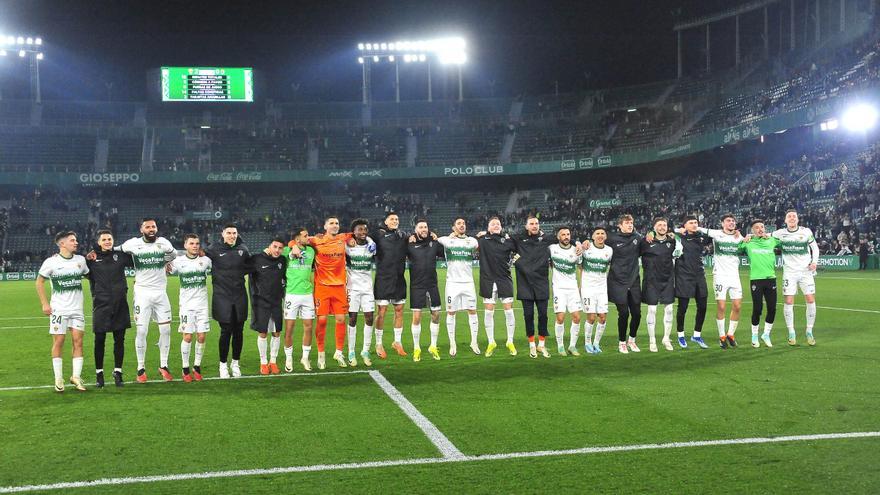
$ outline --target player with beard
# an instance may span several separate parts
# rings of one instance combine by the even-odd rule
[[[428,351],[435,360],[441,359],[437,344],[440,326],[439,321],[442,304],[438,286],[436,263],[438,258],[444,258],[444,249],[442,244],[431,237],[427,221],[420,218],[416,223],[414,235],[409,238],[408,251],[408,257],[410,264],[410,305],[412,312],[412,321],[411,326],[413,342],[413,360],[419,362],[421,357],[420,337],[421,331],[421,309],[428,307],[430,311],[430,344]]]

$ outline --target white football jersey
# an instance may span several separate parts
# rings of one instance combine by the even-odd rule
[[[783,262],[783,271],[809,271],[809,264],[818,262],[818,247],[813,234],[810,229],[803,227],[798,227],[794,232],[790,231],[786,228],[779,229],[773,232],[772,236],[780,240]]]
[[[142,237],[129,239],[119,248],[124,252],[131,254],[134,262],[135,276],[134,288],[158,291],[165,291],[167,284],[165,269],[166,262],[174,259],[175,250],[169,241],[163,237],[157,237],[156,241],[151,243],[146,242]]]
[[[549,246],[550,254],[550,259],[553,268],[552,277],[552,286],[554,290],[565,289],[578,289],[577,276],[577,267],[580,260],[576,253],[576,249],[574,245],[564,248],[558,244],[553,244]]]
[[[375,246],[370,247],[371,241],[368,240],[367,244],[351,247],[346,244],[345,248],[346,256],[346,266],[347,276],[346,285],[348,291],[373,293],[373,261],[376,253]]]
[[[461,237],[445,236],[437,239],[444,246],[445,256],[447,264],[447,274],[446,281],[453,283],[474,283],[473,272],[473,264],[474,256],[478,247],[478,242],[475,238],[468,236]]]
[[[79,255],[74,255],[70,258],[65,258],[59,254],[55,254],[43,262],[39,270],[39,275],[51,281],[52,291],[50,301],[50,306],[54,315],[83,315],[83,302],[82,277],[89,272],[85,258]]]
[[[727,234],[723,230],[700,228],[698,230],[712,238],[714,250],[713,259],[713,275],[734,278],[739,278],[739,271],[740,261],[738,253],[739,243],[743,240],[742,236],[735,234]]]
[[[582,289],[600,289],[607,288],[607,275],[613,253],[612,247],[605,245],[600,249],[591,243],[589,248],[585,249],[581,258],[582,274]]]
[[[171,263],[171,274],[176,274],[179,278],[180,289],[179,294],[179,304],[181,313],[186,311],[207,310],[209,306],[207,283],[207,277],[212,265],[210,259],[205,256],[199,256],[192,258],[186,255],[176,257]]]

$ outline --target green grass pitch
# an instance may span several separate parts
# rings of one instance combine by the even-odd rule
[[[465,315],[457,317],[458,357],[449,359],[444,317],[439,340],[444,359],[436,363],[428,354],[427,314],[423,315],[422,362],[391,355],[391,317],[386,319],[384,340],[390,356],[372,365],[466,456],[694,441],[878,431],[880,427],[880,376],[878,372],[879,272],[821,273],[817,278],[817,346],[806,346],[803,339],[804,309],[801,295],[795,309],[799,346],[788,347],[780,303],[771,349],[749,346],[749,295],[745,296],[737,349],[721,351],[716,344],[715,305],[711,301],[703,334],[713,347],[648,353],[644,317],[639,337],[640,355],[616,353],[616,315],[612,307],[601,356],[557,357],[550,321],[550,359],[530,359],[519,309],[516,338],[519,355],[511,358],[504,347],[504,319],[499,307],[494,328],[501,345],[492,359],[471,354]],[[56,393],[44,387],[52,383],[48,321],[41,313],[32,282],[0,283],[0,479],[1,488],[114,478],[435,458],[442,455],[419,428],[366,373],[283,376],[193,383],[180,382],[179,333],[173,332],[170,362],[176,382],[140,384]],[[167,493],[398,492],[535,493],[539,492],[666,493],[878,493],[880,480],[876,464],[880,436],[861,438],[667,448],[346,469],[170,480],[64,489],[73,493]],[[244,375],[259,374],[255,332],[246,329],[242,366]],[[211,326],[203,367],[206,377],[217,376],[217,324]],[[85,380],[94,382],[89,296],[86,292]],[[153,323],[148,340],[148,374],[158,379],[157,329]],[[126,337],[126,380],[135,378],[133,328]],[[169,294],[176,312],[177,282],[170,277]],[[108,342],[104,368],[112,368],[112,336]],[[406,312],[404,345],[412,347]],[[65,375],[70,373],[70,345],[66,344]],[[296,325],[295,354],[299,358],[300,325]],[[339,371],[328,355],[328,371]],[[486,348],[481,324],[480,347]],[[693,307],[686,328],[691,330]]]

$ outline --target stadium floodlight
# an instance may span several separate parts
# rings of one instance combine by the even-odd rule
[[[32,45],[34,41],[32,37],[27,37],[26,40],[26,44],[28,45]]]
[[[381,43],[380,45],[380,49],[383,50],[387,50],[388,48],[388,47],[387,43]]]
[[[19,56],[20,57],[24,58],[26,54],[25,50],[21,50],[18,52]]]
[[[39,46],[42,45],[42,39],[38,37],[34,39],[34,43]]]
[[[373,56],[373,62],[379,62],[380,60],[379,56]]]
[[[421,62],[425,62],[426,60],[426,55],[424,54],[419,54],[418,59]]]
[[[360,43],[356,46],[358,46],[358,50],[363,51],[365,49],[365,45],[364,43]]]
[[[44,55],[41,51],[40,53],[37,53],[36,57],[38,60],[42,60],[44,59]]]
[[[845,111],[841,118],[841,123],[844,128],[852,132],[864,132],[871,129],[877,124],[878,118],[878,109],[872,105],[862,103],[853,106]]]
[[[8,36],[6,39],[6,43],[10,45],[14,44],[15,42],[15,37],[13,36]]]
[[[20,36],[16,39],[18,45],[24,44],[24,38]]]
[[[364,58],[362,57],[358,57],[358,59],[357,59],[359,64],[363,64],[364,62]]]
[[[388,58],[389,62],[393,62],[395,61],[395,57],[394,55],[390,55]]]
[[[371,43],[367,43],[365,46],[366,50],[372,50],[372,45]]]

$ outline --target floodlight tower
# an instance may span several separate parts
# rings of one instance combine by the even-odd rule
[[[462,66],[467,62],[466,43],[462,37],[447,37],[434,39],[411,41],[379,42],[364,42],[356,44],[359,54],[357,60],[362,66],[362,99],[365,106],[371,102],[371,65],[382,62],[394,63],[395,67],[395,101],[400,103],[400,77],[399,66],[401,62],[405,64],[414,63],[425,63],[427,68],[428,83],[427,92],[428,101],[433,101],[431,74],[431,62],[435,61],[441,65],[448,66],[455,66],[457,70],[458,88],[458,101],[463,101],[463,95]]]
[[[27,58],[29,66],[29,76],[31,96],[37,104],[41,102],[40,80],[39,73],[39,62],[44,59],[43,46],[43,41],[41,37],[25,36],[0,35],[0,56],[7,56],[9,51],[16,52],[20,58]]]

